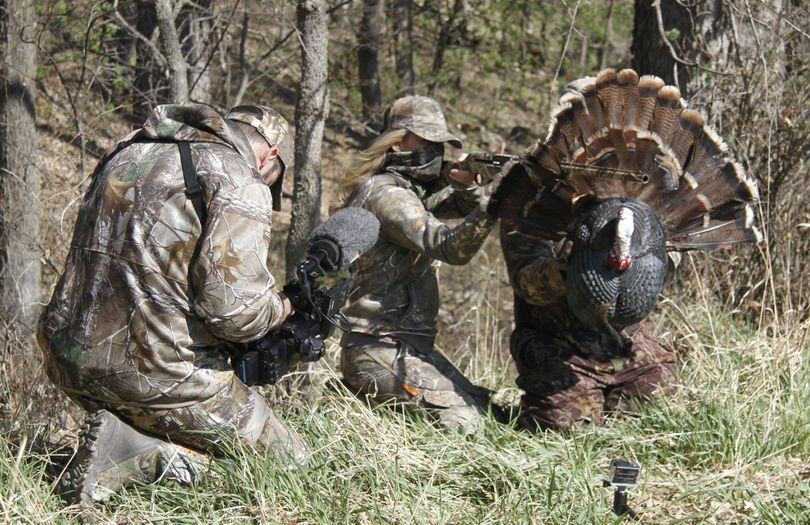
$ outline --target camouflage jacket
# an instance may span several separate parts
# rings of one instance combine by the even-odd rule
[[[427,192],[423,186],[393,170],[373,176],[354,191],[347,205],[365,207],[380,220],[380,237],[375,247],[358,260],[353,292],[344,311],[352,326],[353,331],[378,336],[386,334],[409,338],[417,344],[431,344],[436,332],[436,321],[439,305],[438,284],[436,274],[437,261],[458,265],[466,264],[480,248],[495,223],[482,209],[478,201],[483,198],[480,188],[473,191],[454,191],[449,187],[434,193]],[[438,218],[465,217],[457,226],[450,227]]]
[[[143,128],[131,134],[100,161],[80,209],[63,274],[40,320],[38,335],[50,377],[67,392],[97,400],[176,407],[210,397],[233,377],[221,348],[223,341],[254,341],[281,323],[284,309],[267,262],[271,231],[272,198],[269,189],[255,168],[255,157],[243,133],[208,106],[156,106]],[[203,189],[208,218],[203,228],[185,191],[178,146],[179,141],[191,142],[192,159]]]

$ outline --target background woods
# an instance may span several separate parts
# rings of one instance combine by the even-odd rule
[[[281,521],[397,523],[404,516],[415,522],[603,522],[606,502],[590,505],[602,455],[627,453],[651,465],[644,503],[653,521],[697,520],[709,515],[717,522],[798,523],[807,509],[810,454],[808,321],[810,157],[810,5],[800,0],[552,0],[221,0],[0,0],[0,276],[0,483],[12,496],[0,495],[0,520],[44,521],[59,509],[49,498],[48,453],[75,438],[77,412],[65,398],[52,390],[40,369],[32,324],[61,270],[78,208],[96,161],[115,141],[142,123],[149,107],[161,102],[191,100],[225,109],[244,102],[272,105],[297,126],[294,177],[286,176],[284,210],[274,218],[276,279],[299,258],[305,234],[341,200],[335,188],[352,155],[379,131],[381,107],[404,93],[430,94],[439,100],[466,149],[517,153],[545,135],[551,110],[564,84],[605,67],[629,68],[673,82],[719,133],[760,189],[764,244],[686,258],[651,322],[680,353],[684,386],[677,399],[642,410],[638,417],[603,430],[583,430],[574,444],[557,435],[535,440],[505,428],[455,444],[423,423],[373,411],[337,387],[313,409],[296,396],[295,383],[270,392],[330,465],[305,479],[325,494],[343,494],[326,512],[294,478],[245,458],[246,471],[222,473],[196,495],[153,488],[104,516],[121,521],[139,511],[177,513],[190,506],[180,498],[202,498],[192,519],[270,516]],[[508,399],[516,396],[508,348],[512,300],[495,234],[467,268],[442,267],[441,347],[473,378]],[[345,429],[380,428],[360,438]],[[232,507],[218,495],[230,493],[238,503]],[[324,382],[336,382],[326,362]],[[20,504],[19,493],[34,499]]]
[[[768,233],[767,254],[750,247],[744,258],[734,251],[718,264],[700,264],[703,272],[712,272],[711,286],[720,286],[731,305],[754,315],[803,311],[806,274],[804,229],[809,221],[801,203],[807,185],[808,109],[806,5],[794,0],[756,2],[704,0],[687,4],[675,1],[543,2],[484,0],[392,0],[334,1],[322,4],[323,20],[313,34],[298,13],[310,3],[235,1],[227,2],[125,1],[73,2],[37,1],[24,28],[30,35],[26,45],[8,49],[18,54],[36,48],[37,75],[25,74],[31,95],[38,88],[39,132],[68,145],[56,176],[73,183],[61,189],[76,200],[97,157],[120,133],[142,122],[147,108],[161,101],[190,99],[226,108],[242,102],[258,101],[278,107],[290,117],[299,114],[304,131],[297,183],[287,182],[297,193],[292,231],[295,244],[318,219],[311,215],[336,203],[332,182],[339,176],[348,156],[378,131],[380,109],[385,102],[408,92],[432,93],[444,104],[470,150],[496,150],[502,147],[516,153],[545,134],[549,111],[565,82],[607,66],[635,68],[676,83],[694,106],[702,110],[761,188]],[[47,255],[45,288],[61,263],[61,252]],[[58,207],[60,228],[69,229],[76,205]],[[326,121],[326,150],[318,155],[318,119]],[[739,272],[742,261],[756,266],[755,271]],[[44,243],[57,252],[66,243]],[[27,33],[11,30],[10,39]]]

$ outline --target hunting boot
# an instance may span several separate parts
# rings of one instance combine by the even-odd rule
[[[206,456],[139,431],[105,409],[88,413],[81,432],[77,451],[60,479],[58,491],[68,503],[90,504],[103,501],[122,488],[137,483],[150,483],[165,478],[189,485],[207,466],[208,460]]]

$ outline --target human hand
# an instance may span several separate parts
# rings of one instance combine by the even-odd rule
[[[476,183],[476,179],[475,175],[472,171],[461,169],[454,168],[450,170],[449,174],[449,178],[455,183],[465,188],[469,188],[473,187]]]
[[[456,163],[458,167],[452,168],[449,172],[448,177],[455,183],[465,188],[470,188],[476,185],[476,174],[465,167],[462,169],[463,162],[468,156],[465,152],[457,159]]]
[[[293,305],[289,298],[282,292],[279,292],[279,295],[282,300],[284,319],[286,319],[293,314],[295,310]]]

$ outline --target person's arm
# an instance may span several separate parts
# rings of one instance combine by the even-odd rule
[[[192,278],[195,311],[202,318],[213,335],[224,340],[239,342],[255,340],[279,326],[290,313],[289,301],[277,289],[267,261],[271,235],[272,200],[269,187],[261,183],[253,183],[234,189],[216,191],[208,207],[208,220],[200,240],[200,253],[193,267]]]
[[[450,264],[459,265],[465,264],[477,253],[496,221],[480,209],[473,210],[457,225],[451,228],[436,218],[433,214],[426,210],[423,204],[413,192],[405,188],[392,186],[386,186],[373,193],[368,200],[368,208],[380,221],[381,236],[399,245],[419,253],[423,253],[430,257]]]
[[[478,185],[475,181],[475,176],[471,171],[453,168],[446,174],[442,174],[443,188],[427,199],[425,203],[426,207],[435,217],[443,219],[452,219],[464,217],[477,208],[485,207],[484,201],[489,197],[484,187]]]
[[[566,294],[565,279],[559,259],[554,252],[554,244],[550,241],[540,240],[519,233],[507,225],[502,225],[501,232],[501,243],[511,283],[516,295],[528,303],[539,306],[543,306],[555,303]]]

